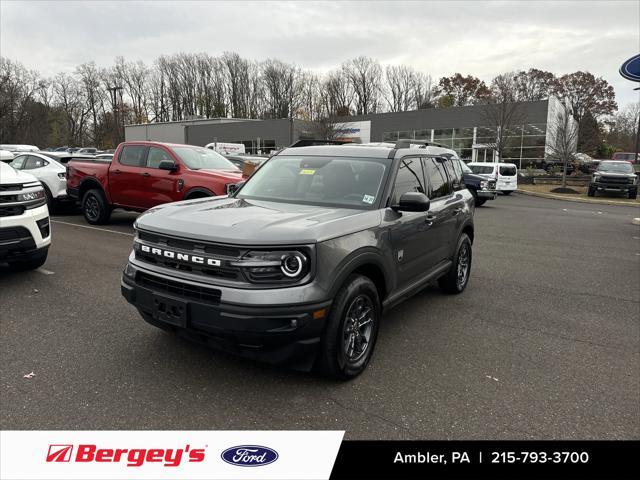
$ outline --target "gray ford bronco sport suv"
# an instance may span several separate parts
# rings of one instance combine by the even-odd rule
[[[372,355],[383,311],[402,301],[436,279],[444,293],[460,294],[468,283],[472,256],[474,200],[462,181],[462,172],[452,163],[449,149],[400,140],[397,144],[329,145],[286,148],[268,160],[229,196],[183,201],[154,207],[136,219],[134,247],[123,273],[120,291],[148,323],[224,350],[256,359],[307,370],[315,366],[334,378],[345,379],[355,377],[365,369]]]

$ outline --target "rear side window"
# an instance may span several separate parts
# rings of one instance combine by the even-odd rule
[[[401,161],[396,178],[394,186],[394,192],[392,200],[392,205],[397,205],[403,193],[414,192],[426,193],[424,174],[422,164],[420,158],[414,157],[416,158],[403,158]]]
[[[152,168],[158,168],[161,161],[169,161],[174,162],[173,158],[165,151],[163,149],[155,147],[150,147],[147,158],[147,167]]]
[[[492,165],[469,165],[470,168],[474,174],[493,174],[494,170],[494,166]]]
[[[430,187],[430,200],[448,195],[451,191],[451,188],[447,178],[443,164],[440,163],[430,158],[424,159],[425,165],[426,175],[429,181]]]
[[[49,164],[48,163],[48,162],[39,157],[34,157],[36,156],[29,155],[24,165],[23,169],[27,170],[41,168]]]
[[[461,160],[452,159],[445,162],[441,165],[444,165],[446,169],[454,189],[458,189],[462,183],[462,171],[460,165]]]
[[[120,155],[119,160],[122,165],[141,167],[145,166],[146,157],[146,153],[147,147],[143,146],[132,145],[132,146],[124,146]]]
[[[499,171],[501,176],[515,176],[517,173],[516,167],[512,166],[500,166],[500,170]]]

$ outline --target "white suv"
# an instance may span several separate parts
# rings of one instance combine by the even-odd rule
[[[0,163],[0,263],[7,263],[13,268],[21,270],[37,268],[44,264],[47,258],[48,248],[51,242],[51,230],[46,196],[42,185],[34,176],[16,170],[6,163]]]

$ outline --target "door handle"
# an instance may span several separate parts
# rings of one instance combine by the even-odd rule
[[[454,216],[459,214],[461,213],[463,209],[461,208],[458,208],[454,209],[452,213]]]
[[[143,172],[140,174],[144,177],[150,177],[150,174],[147,172]]]
[[[425,223],[429,226],[433,225],[434,221],[437,220],[437,216],[436,215],[428,214],[427,215],[425,218]]]
[[[113,171],[113,173],[118,174],[122,173],[121,172],[121,170],[117,169]]]

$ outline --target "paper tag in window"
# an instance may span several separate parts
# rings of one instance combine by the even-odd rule
[[[373,204],[375,197],[370,195],[364,195],[362,202],[365,203],[369,204]]]
[[[316,171],[313,169],[303,169],[298,173],[301,175],[314,175]]]

